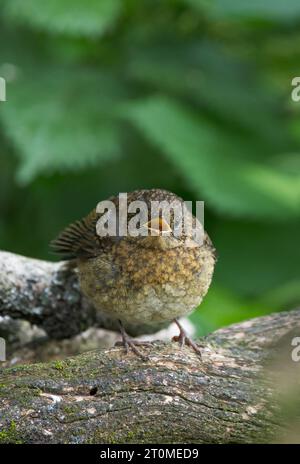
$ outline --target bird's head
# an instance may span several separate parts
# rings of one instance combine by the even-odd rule
[[[124,208],[127,220],[126,234],[120,235],[117,239],[126,240],[142,247],[157,249],[169,249],[179,247],[196,247],[200,246],[204,231],[202,225],[187,207],[182,198],[170,192],[159,189],[152,189],[150,190],[140,190],[132,192],[127,195],[126,209]],[[120,221],[119,213],[123,211],[119,201],[117,204],[118,226]]]

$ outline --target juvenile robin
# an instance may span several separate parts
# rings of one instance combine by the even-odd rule
[[[158,189],[133,191],[127,195],[127,205],[137,200],[144,202],[148,207],[149,215],[140,227],[144,231],[143,235],[133,236],[127,233],[103,236],[98,234],[97,225],[102,215],[96,208],[85,217],[68,226],[51,244],[53,250],[67,259],[76,259],[81,289],[83,293],[98,310],[107,314],[118,321],[122,338],[122,342],[127,352],[130,347],[136,355],[145,358],[138,346],[145,343],[131,339],[125,330],[124,325],[131,324],[154,326],[156,331],[158,325],[173,321],[177,324],[179,331],[178,337],[173,337],[182,345],[187,344],[201,357],[200,347],[189,338],[178,320],[182,316],[189,314],[200,304],[210,285],[216,260],[214,248],[207,234],[203,230],[203,241],[196,240],[193,227],[185,228],[181,234],[176,233],[176,215],[172,211],[168,218],[159,214],[156,218],[150,215],[152,201],[183,204],[183,199],[170,192]],[[195,226],[198,220],[188,210],[186,218],[187,224]],[[114,204],[118,218],[119,208],[119,195],[108,199]],[[128,213],[128,221],[133,218],[134,213]],[[149,233],[145,236],[145,228]]]

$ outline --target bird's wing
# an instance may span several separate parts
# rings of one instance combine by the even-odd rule
[[[50,243],[50,247],[53,252],[60,255],[66,259],[72,259],[82,257],[91,257],[99,254],[99,238],[96,233],[96,224],[99,217],[95,209],[84,218],[73,223],[68,226]]]

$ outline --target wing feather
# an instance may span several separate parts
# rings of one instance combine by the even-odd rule
[[[99,238],[96,233],[96,223],[99,217],[95,210],[94,210],[82,219],[75,222],[66,227],[50,244],[50,247],[53,252],[60,255],[66,259],[72,259],[80,257],[89,257],[97,255],[99,252]]]

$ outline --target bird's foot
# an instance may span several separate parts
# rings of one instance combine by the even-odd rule
[[[144,355],[142,351],[137,348],[137,346],[148,346],[152,343],[147,341],[134,340],[127,334],[120,320],[119,322],[120,332],[122,337],[122,341],[115,342],[115,346],[121,346],[125,347],[126,355],[129,351],[130,348],[134,354],[135,354],[143,360],[145,361],[149,358],[145,355]]]
[[[177,325],[180,331],[178,336],[174,336],[172,339],[173,341],[178,342],[181,348],[185,345],[190,346],[196,353],[201,359],[203,357],[202,356],[200,348],[197,343],[196,343],[189,337],[184,329],[178,321],[177,319],[174,319],[175,324]]]

